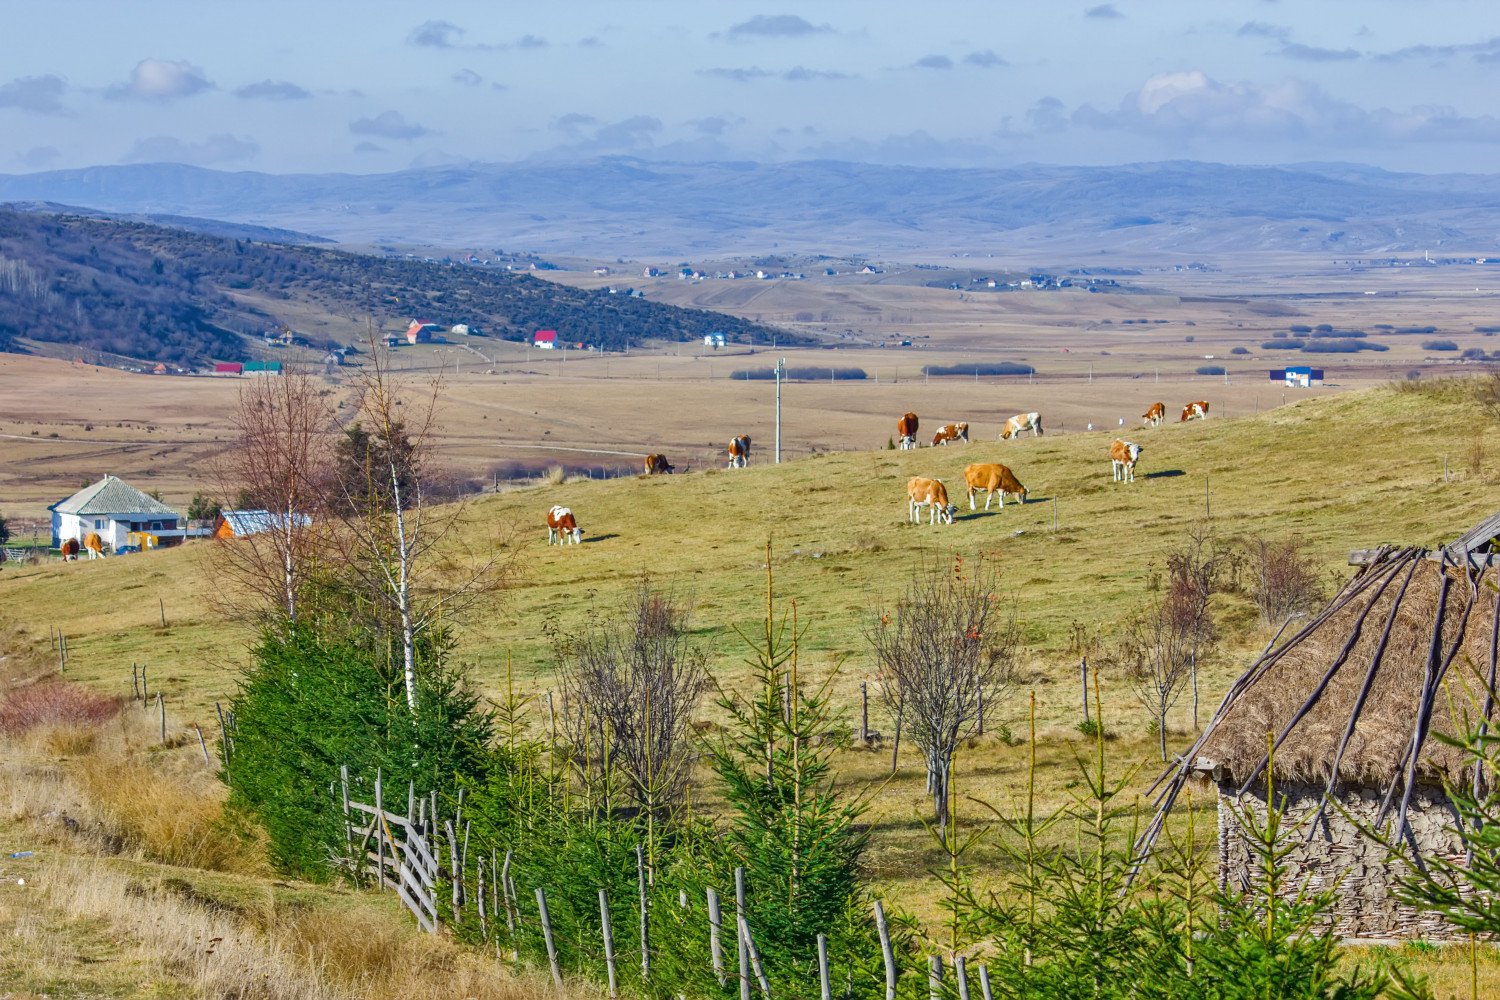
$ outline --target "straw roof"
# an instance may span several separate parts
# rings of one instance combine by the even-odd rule
[[[1194,764],[1244,785],[1258,777],[1265,763],[1268,731],[1279,736],[1274,765],[1280,778],[1327,784],[1337,768],[1338,784],[1385,788],[1409,770],[1414,734],[1420,741],[1414,776],[1426,780],[1457,779],[1466,759],[1463,752],[1432,738],[1433,732],[1459,736],[1484,710],[1483,694],[1494,661],[1497,579],[1495,567],[1473,572],[1418,551],[1388,554],[1355,577],[1325,610],[1293,638],[1263,658],[1243,677],[1196,749]]]
[[[1413,788],[1422,782],[1460,781],[1470,760],[1463,751],[1434,738],[1434,733],[1459,736],[1493,714],[1500,615],[1500,570],[1492,539],[1470,538],[1487,531],[1488,520],[1450,547],[1434,551],[1387,548],[1359,554],[1364,565],[1331,602],[1290,639],[1267,650],[1233,686],[1195,745],[1157,781],[1157,814],[1143,837],[1143,845],[1153,842],[1178,793],[1192,773],[1208,771],[1242,793],[1264,779],[1268,734],[1274,734],[1276,778],[1323,786],[1325,799],[1350,786],[1377,791],[1382,797],[1381,818],[1393,814],[1404,829]]]

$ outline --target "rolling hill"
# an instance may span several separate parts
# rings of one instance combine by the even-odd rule
[[[62,202],[115,212],[180,214],[289,228],[343,241],[518,248],[547,252],[684,256],[765,251],[775,246],[881,255],[964,251],[1135,252],[1226,252],[1250,250],[1312,250],[1359,254],[1458,246],[1472,251],[1492,246],[1500,226],[1500,178],[1489,175],[1419,175],[1335,163],[1252,167],[1173,161],[1104,167],[1029,165],[983,169],[913,168],[825,161],[777,163],[671,163],[616,157],[578,163],[468,164],[371,175],[285,175],[217,171],[175,164],[142,164],[0,176],[0,200]]]
[[[0,209],[0,350],[25,349],[27,343],[65,345],[69,354],[86,352],[194,366],[213,360],[238,360],[250,355],[255,335],[284,324],[282,304],[373,323],[378,328],[401,328],[414,316],[481,327],[491,335],[520,340],[539,328],[555,328],[567,338],[615,351],[647,340],[694,340],[713,330],[742,343],[795,342],[798,338],[749,321],[714,312],[664,305],[627,295],[571,288],[498,269],[351,253],[303,245],[251,241],[224,233],[197,232],[127,220]]]

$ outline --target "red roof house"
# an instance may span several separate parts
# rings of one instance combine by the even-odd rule
[[[432,322],[413,319],[406,332],[406,340],[411,344],[432,342],[438,332],[443,332],[443,328]]]
[[[547,349],[555,349],[557,345],[557,330],[536,330],[534,338],[534,343],[538,348]]]
[[[214,375],[239,375],[243,374],[243,364],[234,362],[221,362],[215,364],[214,371]]]

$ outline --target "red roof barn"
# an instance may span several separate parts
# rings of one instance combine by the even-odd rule
[[[536,330],[534,338],[534,343],[538,348],[549,349],[555,349],[557,345],[557,330]]]

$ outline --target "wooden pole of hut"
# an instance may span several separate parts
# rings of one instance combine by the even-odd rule
[[[617,975],[615,955],[607,893],[603,887],[598,890],[602,938],[606,963],[609,997],[613,1000],[618,996],[617,983]]]
[[[887,919],[881,901],[875,900],[874,907],[877,929],[880,938],[885,975],[885,1000],[896,1000],[897,972]]]
[[[545,891],[542,887],[538,887],[535,892],[543,934],[553,980],[559,994],[563,993],[564,987],[557,955],[546,899]]]
[[[722,913],[718,893],[713,887],[707,887],[706,894],[709,922],[709,938],[712,966],[716,979],[722,986],[725,982],[724,963],[721,938],[722,930]]]

